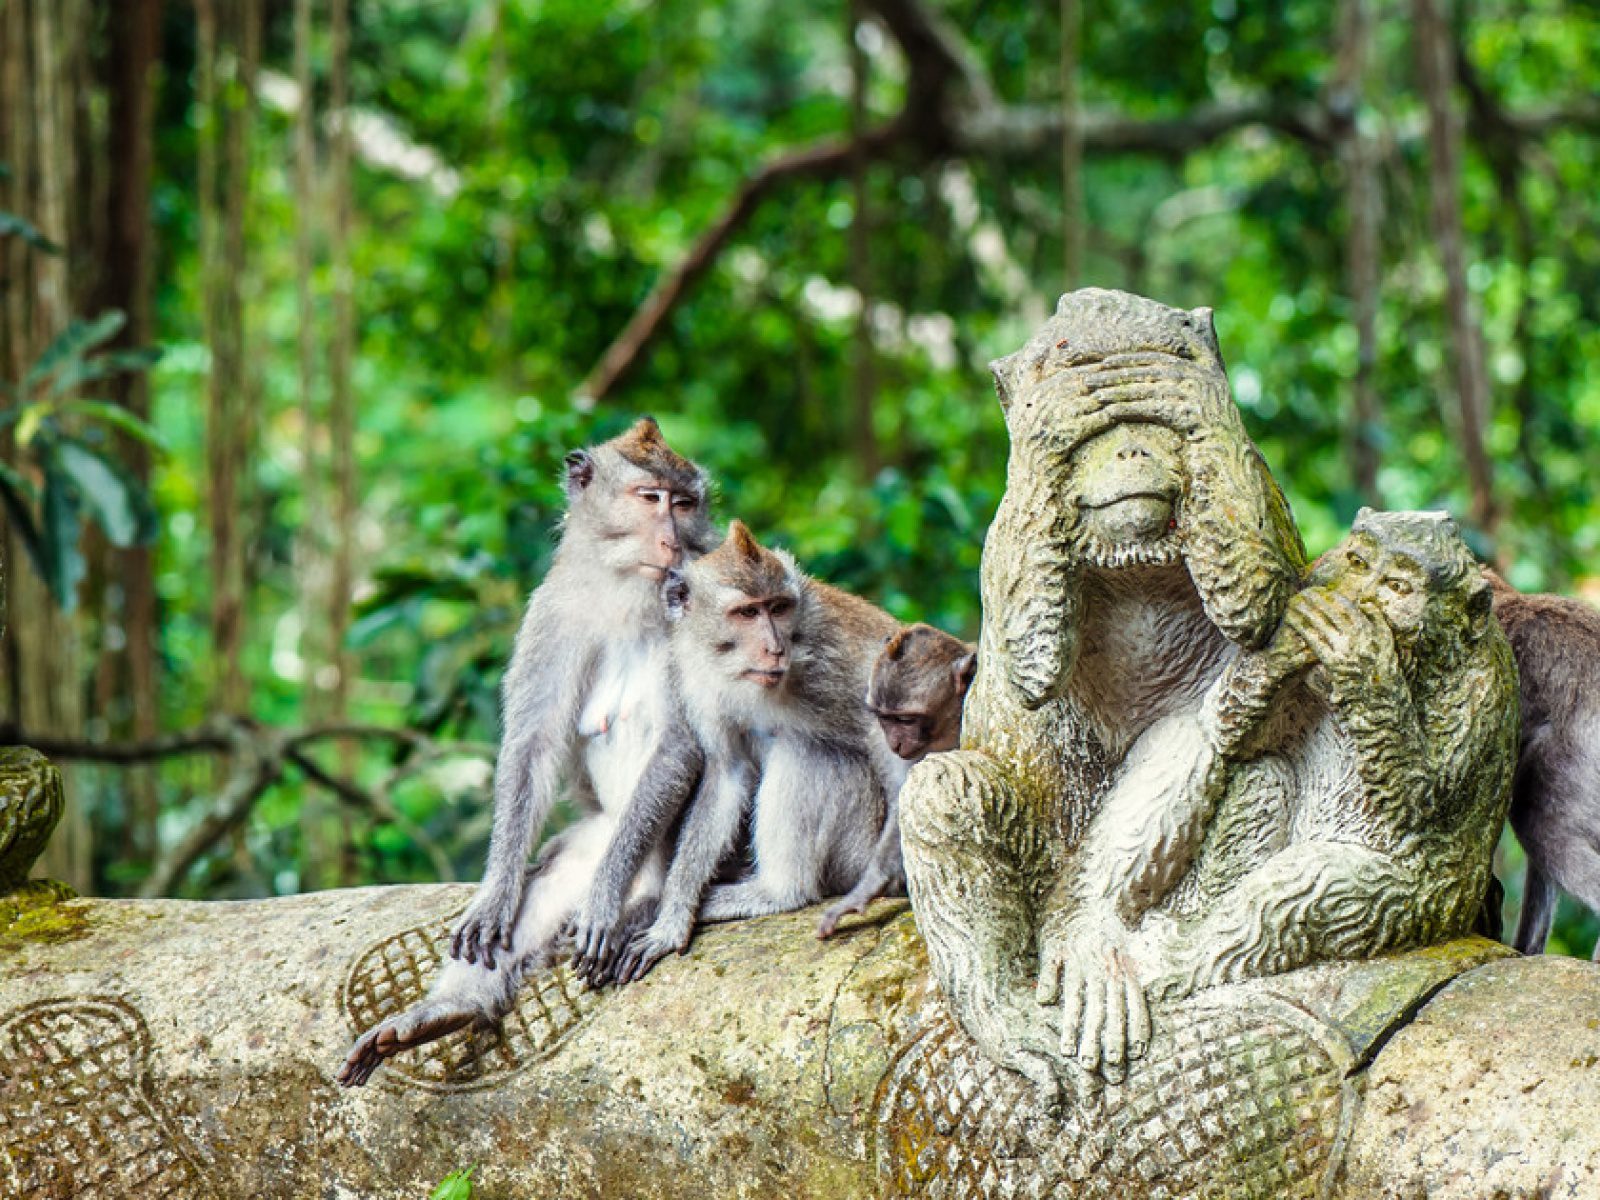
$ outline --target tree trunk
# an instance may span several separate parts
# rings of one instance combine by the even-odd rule
[[[1082,23],[1081,0],[1060,0],[1061,47],[1060,59],[1062,121],[1062,216],[1064,291],[1076,288],[1082,280],[1086,230],[1083,176],[1083,146],[1079,82]]]
[[[1371,19],[1366,0],[1343,0],[1339,16],[1338,52],[1328,106],[1341,126],[1339,153],[1344,169],[1346,214],[1345,275],[1358,342],[1358,358],[1352,390],[1348,440],[1352,483],[1364,504],[1382,507],[1378,487],[1378,407],[1375,378],[1377,358],[1377,319],[1380,293],[1382,196],[1379,188],[1377,146],[1360,119],[1366,102],[1368,61],[1371,47]]]
[[[74,228],[72,202],[77,179],[73,58],[88,42],[81,7],[53,0],[12,0],[0,10],[4,94],[0,96],[0,156],[12,173],[0,186],[0,208],[25,216],[63,252],[51,255],[26,247],[18,237],[0,243],[5,258],[5,377],[17,380],[71,318],[70,270]],[[82,660],[76,620],[60,610],[8,527],[7,560],[15,565],[7,574],[9,629],[4,648],[10,683],[4,699],[13,718],[25,728],[59,736],[80,737],[83,725]],[[86,893],[92,890],[92,824],[84,804],[71,804],[43,859],[42,870]],[[65,773],[68,793],[81,800],[71,776]]]
[[[354,585],[354,557],[358,502],[354,443],[355,411],[352,374],[356,337],[356,319],[350,256],[352,216],[352,138],[349,115],[350,0],[331,0],[330,107],[339,120],[333,134],[330,179],[333,202],[330,243],[330,257],[333,282],[333,329],[330,359],[330,437],[336,498],[334,549],[329,594],[329,641],[335,673],[330,716],[337,720],[346,716],[351,687],[352,662],[346,644]],[[349,817],[342,815],[344,829],[341,882],[352,882],[354,873]],[[348,745],[343,747],[345,774],[353,774],[353,753]]]
[[[1482,337],[1468,286],[1460,194],[1461,136],[1451,96],[1455,80],[1453,40],[1438,0],[1413,0],[1413,19],[1420,85],[1428,111],[1431,222],[1445,273],[1462,448],[1470,486],[1472,522],[1492,538],[1500,516],[1484,439],[1489,413],[1489,391]]]
[[[128,0],[110,6],[109,131],[110,183],[106,195],[104,271],[96,310],[119,309],[128,316],[118,344],[128,349],[148,345],[153,339],[151,307],[152,261],[150,194],[156,69],[160,61],[162,0]],[[137,741],[153,737],[158,725],[158,632],[153,550],[147,546],[113,552],[113,569],[122,591],[121,621],[125,637],[121,672],[131,713],[131,733]],[[158,812],[156,776],[151,768],[136,768],[125,775],[131,801],[128,822],[132,850],[142,858],[154,855]],[[144,421],[150,417],[149,383],[143,371],[114,376],[106,385],[113,400]],[[151,455],[144,442],[124,435],[118,437],[118,453],[143,487],[150,487]]]
[[[872,319],[872,278],[870,260],[869,160],[863,138],[867,128],[867,93],[869,65],[857,34],[864,14],[859,0],[852,0],[848,7],[848,44],[851,78],[850,130],[852,149],[850,168],[853,204],[850,238],[851,279],[860,303],[852,356],[853,440],[862,476],[870,482],[881,468],[882,458],[875,427],[876,368]]]

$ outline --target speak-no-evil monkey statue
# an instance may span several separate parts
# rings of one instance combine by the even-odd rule
[[[1144,1054],[1164,1006],[1200,989],[1323,962],[1409,949],[1468,932],[1479,910],[1506,801],[1516,742],[1515,668],[1473,560],[1448,517],[1363,512],[1349,538],[1310,569],[1286,502],[1239,421],[1208,310],[1180,311],[1128,294],[1090,289],[1063,296],[1055,315],[1020,352],[994,365],[1011,444],[1006,493],[985,546],[979,671],[966,706],[962,749],[919,765],[901,797],[907,878],[935,973],[961,1024],[991,1058],[1030,1077],[1048,1096],[1121,1077]]]

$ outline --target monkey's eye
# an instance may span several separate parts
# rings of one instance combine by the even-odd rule
[[[685,512],[692,511],[698,507],[698,503],[693,497],[687,496],[675,496],[672,501],[672,505],[674,509]]]
[[[1384,586],[1389,590],[1400,596],[1410,595],[1414,590],[1413,585],[1407,580],[1397,577],[1389,577],[1384,580]]]
[[[780,598],[773,601],[769,606],[769,610],[773,616],[781,616],[791,611],[795,607],[794,601],[788,598]]]
[[[651,506],[657,505],[661,500],[663,493],[658,490],[641,488],[635,491],[635,495],[643,502]]]
[[[745,620],[753,620],[760,614],[756,605],[746,605],[733,610],[733,615],[738,618]]]
[[[1347,564],[1350,570],[1354,573],[1366,573],[1369,569],[1369,565],[1364,558],[1354,552],[1349,552],[1346,557]]]

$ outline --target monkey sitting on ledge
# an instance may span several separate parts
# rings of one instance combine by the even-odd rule
[[[866,602],[804,576],[789,555],[762,548],[742,522],[734,521],[722,546],[669,578],[664,586],[678,699],[704,764],[701,784],[682,821],[654,922],[625,941],[617,926],[616,881],[627,878],[632,862],[603,866],[592,895],[574,923],[575,965],[591,980],[637,981],[666,954],[686,951],[696,922],[734,919],[801,908],[854,884],[868,867],[884,820],[886,798],[901,772],[862,701],[875,654],[899,627],[892,617]],[[638,812],[674,810],[685,781],[657,775],[652,765],[645,770],[646,784],[658,782],[663,794],[638,798]],[[740,879],[715,883],[744,853],[750,857]],[[589,919],[596,910],[609,916],[610,924]],[[748,815],[748,848],[740,837]]]
[[[1558,887],[1600,914],[1600,612],[1580,601],[1553,595],[1522,595],[1493,572],[1484,571],[1492,590],[1494,611],[1510,643],[1519,668],[1521,705],[1521,741],[1509,815],[1510,823],[1526,853],[1528,864],[1523,901],[1513,945],[1525,955],[1543,952],[1555,913]],[[1599,943],[1593,956],[1600,961]]]
[[[931,753],[954,750],[960,742],[962,705],[977,670],[976,646],[920,622],[900,630],[883,648],[874,664],[866,698],[867,708],[876,718],[887,745],[899,759],[899,769],[890,789],[887,815],[870,864],[849,893],[828,908],[818,925],[818,938],[831,937],[846,914],[863,914],[873,899],[891,892],[904,894],[905,880],[898,821],[898,791],[911,767]]]
[[[634,816],[635,792],[643,766],[692,781],[699,765],[692,740],[675,724],[668,669],[667,628],[660,604],[659,584],[668,571],[707,549],[714,535],[707,514],[708,478],[698,466],[669,449],[654,421],[646,417],[617,439],[566,456],[564,482],[568,505],[559,548],[548,574],[529,599],[502,686],[502,739],[496,767],[494,820],[485,878],[454,932],[448,959],[422,1002],[361,1035],[338,1076],[342,1086],[362,1086],[385,1059],[474,1023],[489,1024],[506,1014],[526,973],[549,962],[558,938],[611,844],[620,837],[641,838],[623,897],[647,906],[665,871],[665,829],[673,813]],[[563,782],[587,814],[546,842],[531,869],[526,860]]]

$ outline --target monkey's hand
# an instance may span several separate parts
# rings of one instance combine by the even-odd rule
[[[650,926],[630,939],[612,975],[612,980],[620,986],[642,979],[656,963],[671,953],[685,954],[689,944],[693,927],[693,917],[683,920],[662,912]]]
[[[1127,931],[1115,914],[1098,913],[1071,919],[1041,934],[1041,970],[1035,999],[1042,1005],[1061,1005],[1059,1051],[1064,1059],[1075,1059],[1081,1070],[1098,1073],[1111,1083],[1123,1080],[1128,1062],[1145,1054],[1152,1033],[1144,991],[1126,947]]]
[[[492,971],[496,964],[495,954],[497,949],[509,955],[513,947],[513,932],[520,903],[520,887],[486,878],[457,925],[450,944],[450,956],[471,963],[479,963]]]
[[[591,894],[568,922],[563,932],[572,945],[571,965],[574,972],[592,987],[602,986],[607,980],[625,941],[620,905],[599,901]]]

